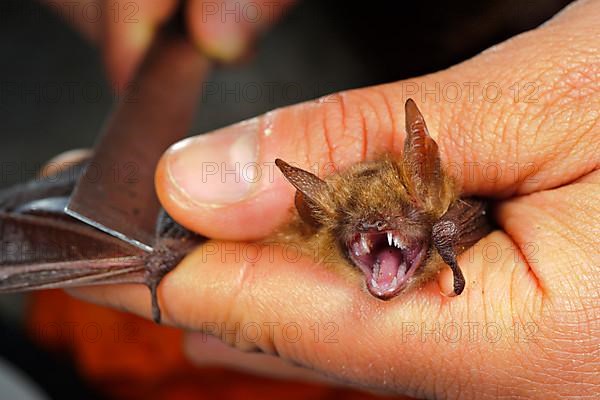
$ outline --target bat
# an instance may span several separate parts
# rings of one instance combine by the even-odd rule
[[[402,157],[385,154],[373,160],[356,164],[323,180],[312,173],[290,165],[279,158],[275,164],[296,190],[295,199],[296,214],[291,223],[276,233],[279,240],[300,243],[306,253],[315,254],[325,252],[363,274],[368,292],[376,298],[388,300],[402,293],[421,286],[429,280],[447,264],[453,272],[453,295],[462,294],[466,282],[457,261],[457,256],[490,232],[491,226],[487,213],[487,202],[476,198],[461,198],[458,184],[442,167],[437,144],[429,135],[424,118],[413,100],[409,98],[405,104],[406,136]]]
[[[150,252],[102,232],[65,214],[64,209],[78,179],[85,167],[86,161],[62,171],[55,176],[36,179],[0,192],[0,293],[18,292],[41,289],[60,288],[106,284],[131,283],[145,284],[150,290],[152,302],[152,315],[155,322],[161,322],[161,311],[158,303],[157,288],[164,276],[171,271],[190,250],[202,242],[202,238],[173,221],[165,212],[161,211],[156,224],[156,244]]]
[[[406,102],[406,138],[402,159],[397,159],[388,154],[375,160],[357,164],[324,180],[309,172],[292,166],[279,159],[275,162],[284,175],[296,189],[295,204],[297,212],[293,220],[273,236],[277,241],[293,241],[313,249],[328,249],[342,261],[363,273],[368,291],[375,297],[386,300],[426,282],[442,268],[442,260],[452,269],[454,280],[453,290],[457,296],[464,290],[465,280],[456,259],[457,255],[477,242],[491,230],[485,201],[474,198],[461,198],[458,186],[442,168],[437,145],[429,135],[423,117],[412,99]],[[0,293],[105,284],[133,283],[144,284],[150,289],[153,320],[158,323],[162,320],[156,289],[164,276],[174,268],[184,256],[205,239],[178,224],[162,210],[156,224],[156,244],[150,252],[104,233],[65,214],[63,209],[86,165],[85,160],[56,176],[37,179],[0,192]]]

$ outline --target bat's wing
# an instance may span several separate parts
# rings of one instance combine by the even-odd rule
[[[87,159],[82,162],[61,170],[56,174],[40,178],[0,191],[0,293],[50,288],[60,288],[98,284],[144,282],[144,261],[145,253],[110,236],[101,233],[65,215],[63,210],[76,182],[87,163]]]
[[[57,288],[98,284],[119,283],[144,283],[146,253],[114,238],[78,222],[50,214],[46,215],[34,215],[0,212],[0,293],[48,288]]]
[[[43,178],[0,191],[0,293],[15,292],[51,288],[62,288],[103,284],[134,283],[145,284],[151,290],[153,319],[160,323],[161,316],[157,295],[157,288],[163,277],[194,247],[202,241],[200,237],[175,222],[163,210],[159,216],[156,229],[157,241],[154,251],[148,252],[87,225],[65,214],[64,210],[75,183],[86,164],[82,163],[63,172],[61,176]]]
[[[0,274],[0,293],[5,293],[57,288],[64,288],[108,284],[133,283],[144,283],[144,263],[140,258],[132,257],[124,257],[120,258],[92,260],[69,261],[23,265],[2,266]]]
[[[70,195],[74,187],[77,180],[88,163],[86,159],[78,163],[60,170],[55,174],[48,176],[36,178],[24,183],[15,185],[6,189],[0,190],[0,210],[11,211],[24,204],[34,201],[46,198],[61,197],[65,197]]]

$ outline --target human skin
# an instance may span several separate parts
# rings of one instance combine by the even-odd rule
[[[600,58],[599,1],[578,1],[539,28],[513,38],[469,60],[441,72],[404,81],[351,91],[274,111],[247,122],[177,144],[163,156],[156,173],[156,190],[165,209],[184,226],[212,238],[189,256],[164,279],[158,291],[165,322],[194,332],[204,329],[234,347],[227,351],[198,333],[189,333],[185,346],[190,358],[200,363],[219,362],[266,373],[285,375],[284,363],[292,363],[351,384],[419,397],[468,398],[525,397],[529,398],[596,397],[600,390],[600,185]],[[359,283],[307,258],[291,261],[276,247],[272,258],[248,256],[248,250],[288,219],[293,203],[293,190],[281,174],[263,174],[258,182],[198,177],[206,163],[258,162],[265,169],[277,156],[304,168],[332,163],[341,168],[385,151],[400,154],[404,136],[404,106],[407,88],[471,82],[483,87],[492,81],[503,93],[495,99],[476,90],[473,99],[464,93],[454,102],[441,95],[439,101],[421,91],[413,94],[447,165],[464,166],[458,177],[466,194],[496,198],[494,217],[499,227],[458,260],[468,281],[464,294],[451,298],[440,295],[440,289],[451,285],[451,273],[442,273],[437,281],[387,303],[369,296]],[[105,287],[74,290],[76,296],[150,317],[147,289],[136,286]],[[515,95],[513,86],[534,82],[535,96]],[[251,341],[245,327],[260,327],[260,338]],[[490,179],[488,165],[496,166],[502,175]],[[303,334],[296,340],[291,340],[290,323]],[[526,171],[515,178],[515,164]],[[250,350],[261,350],[263,355],[241,353]]]
[[[129,81],[158,29],[170,17],[181,2],[177,0],[82,0],[75,2],[71,0],[38,0],[47,5],[91,41],[97,43],[101,46],[104,62],[111,82],[116,88],[123,89]],[[234,62],[245,55],[258,35],[279,18],[293,4],[295,0],[254,0],[250,1],[232,0],[187,0],[184,11],[186,27],[194,44],[209,57],[222,62]]]

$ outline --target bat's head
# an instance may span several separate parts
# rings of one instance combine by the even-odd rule
[[[383,299],[390,299],[418,282],[430,254],[432,224],[445,212],[456,195],[452,181],[445,176],[441,168],[437,145],[428,134],[423,118],[413,101],[409,100],[406,105],[407,134],[403,157],[399,160],[386,155],[377,160],[358,164],[341,173],[334,174],[324,180],[309,172],[289,165],[281,160],[276,160],[276,164],[296,189],[296,207],[302,220],[331,240],[327,242],[335,244],[346,258],[363,273],[368,290],[373,296]]]

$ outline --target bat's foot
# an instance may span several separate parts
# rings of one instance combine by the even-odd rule
[[[149,283],[148,284],[150,291],[151,296],[152,318],[155,323],[160,324],[161,322],[161,311],[160,307],[158,303],[158,295],[157,291],[159,283],[162,279],[162,276]]]
[[[158,286],[165,276],[172,270],[173,270],[189,250],[186,246],[182,246],[180,241],[175,243],[179,246],[169,246],[164,242],[158,244],[153,252],[149,254],[145,262],[146,268],[146,273],[145,282],[149,289],[151,295],[152,319],[160,325],[162,317],[158,299]]]
[[[145,263],[146,269],[145,283],[149,287],[151,295],[152,313],[153,321],[159,324],[162,318],[158,298],[158,287],[163,278],[195,247],[201,243],[203,238],[188,230],[175,222],[164,210],[159,217],[157,225],[157,236],[159,240],[152,253],[148,255]]]
[[[164,277],[169,271],[175,267],[175,265],[170,266],[170,268],[158,267],[160,268],[152,268],[150,263],[147,266],[146,284],[150,291],[151,298],[152,318],[155,323],[160,324],[161,322],[161,311],[158,300],[158,287],[160,283]]]

